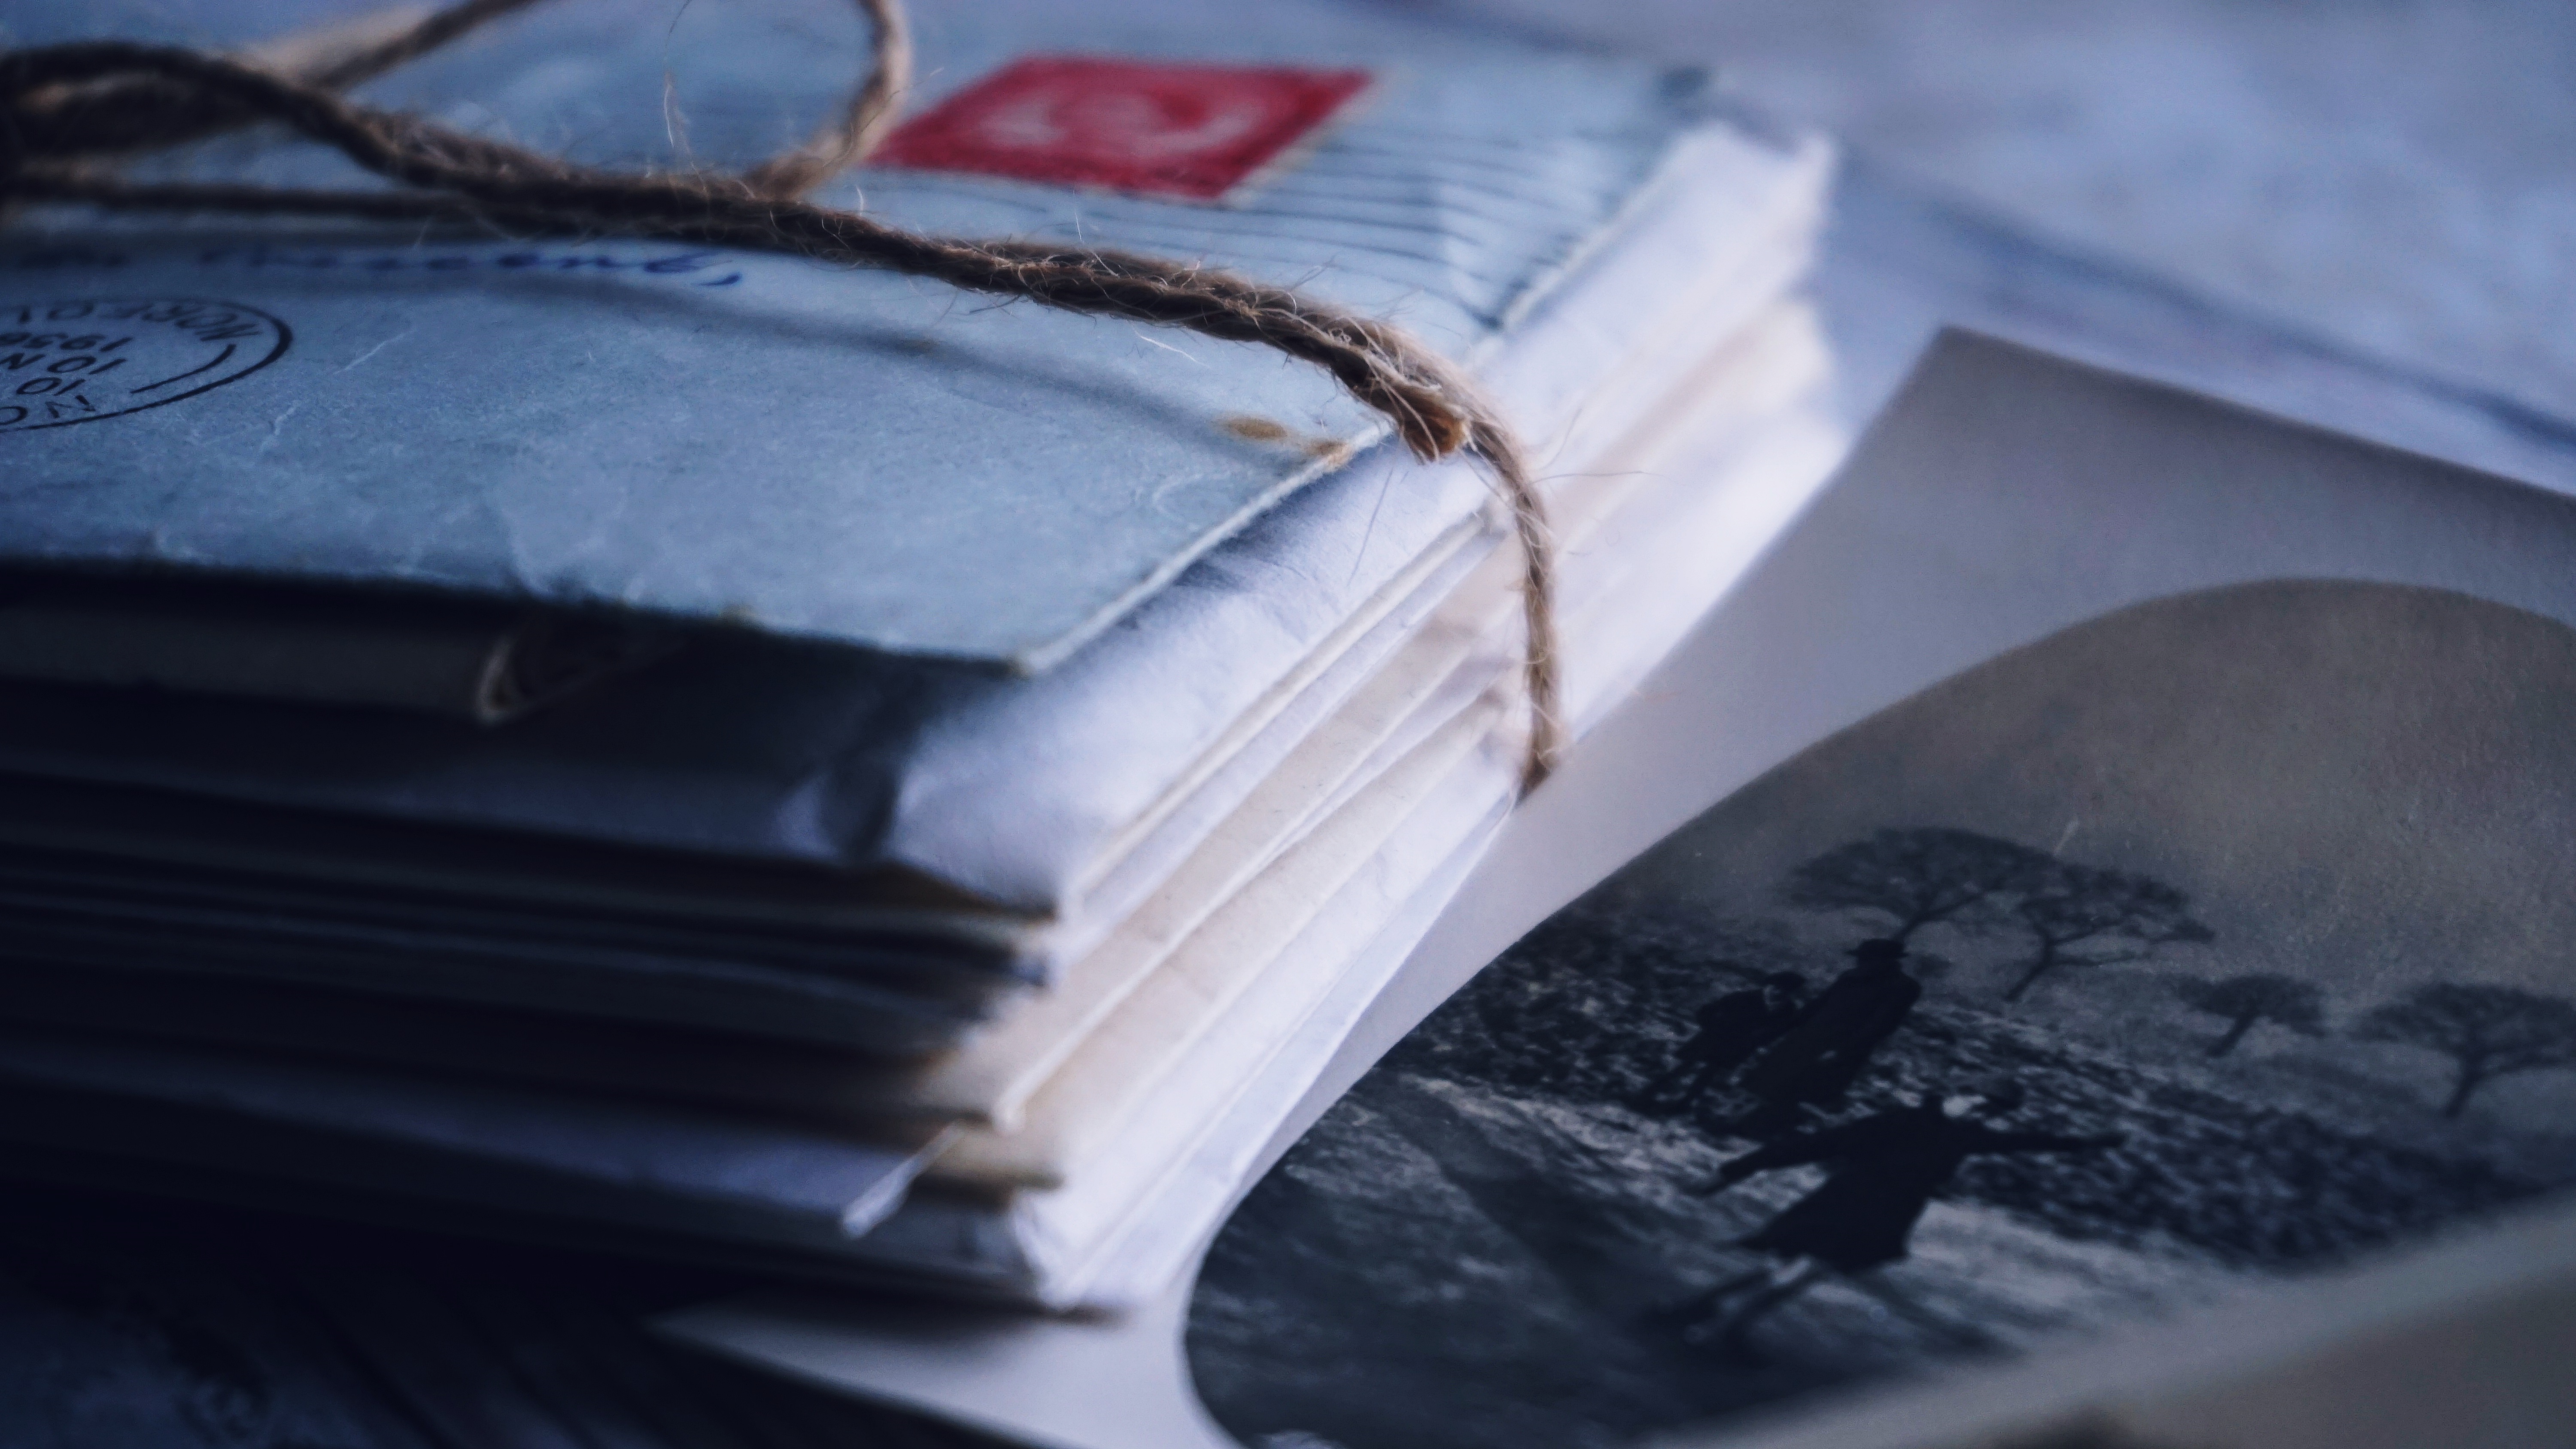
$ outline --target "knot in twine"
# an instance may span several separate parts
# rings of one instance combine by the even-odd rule
[[[1544,779],[1559,749],[1552,551],[1542,503],[1514,434],[1465,376],[1398,327],[1219,269],[1116,250],[927,236],[801,199],[801,194],[864,158],[891,126],[911,75],[911,47],[897,0],[855,0],[874,31],[874,61],[842,111],[804,144],[736,175],[707,171],[623,173],[591,167],[348,100],[340,93],[536,0],[463,0],[378,43],[296,66],[267,66],[187,48],[105,41],[0,51],[0,208],[11,202],[82,203],[111,208],[469,222],[509,234],[572,233],[676,240],[884,269],[1087,315],[1114,317],[1269,347],[1323,368],[1426,462],[1464,452],[1482,462],[1509,508],[1521,553],[1530,734],[1522,788]],[[220,183],[128,183],[108,168],[116,157],[177,146],[258,122],[276,122],[398,184],[395,190],[317,190]]]

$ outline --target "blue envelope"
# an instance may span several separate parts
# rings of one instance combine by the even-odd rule
[[[973,295],[912,277],[660,243],[226,219],[120,219],[43,210],[0,230],[0,566],[172,571],[728,624],[837,645],[1046,669],[1256,515],[1379,436],[1383,425],[1316,369],[1261,348]],[[965,104],[1031,56],[1348,76],[1365,80],[1215,200],[914,166],[867,168],[818,196],[924,232],[1112,246],[1220,265],[1404,324],[1445,355],[1473,364],[1622,215],[1696,111],[1693,85],[1648,68],[1557,55],[1370,12],[1321,6],[1046,5],[1021,2],[927,8],[913,115]],[[652,6],[568,0],[499,23],[361,90],[361,98],[606,165],[738,167],[790,144],[835,106],[867,62],[866,32],[843,0]],[[234,47],[365,8],[197,3],[44,8],[9,20],[19,43],[120,34]],[[262,128],[135,164],[136,173],[313,185],[378,185],[335,154]]]

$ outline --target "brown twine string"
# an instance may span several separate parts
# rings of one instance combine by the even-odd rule
[[[1320,367],[1389,422],[1410,451],[1428,462],[1463,450],[1483,461],[1510,509],[1521,553],[1530,733],[1523,788],[1546,777],[1560,746],[1552,547],[1540,498],[1514,434],[1462,375],[1397,327],[1218,269],[1120,251],[925,236],[800,199],[800,194],[863,158],[891,125],[911,73],[911,46],[897,0],[855,0],[875,31],[875,63],[842,112],[805,143],[742,173],[605,171],[346,100],[337,91],[390,70],[537,0],[462,0],[394,37],[304,74],[282,74],[193,49],[97,41],[0,52],[0,208],[12,202],[84,203],[109,208],[461,221],[518,233],[612,234],[700,243],[901,272],[980,292],[1267,346]],[[407,189],[332,191],[217,183],[131,183],[103,164],[126,153],[167,148],[256,122],[279,123]]]

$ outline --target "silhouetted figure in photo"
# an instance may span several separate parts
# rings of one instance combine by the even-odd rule
[[[1907,1257],[1912,1232],[1933,1195],[1971,1156],[2108,1149],[2126,1140],[2122,1133],[2079,1136],[1998,1130],[1987,1122],[2018,1110],[2026,1098],[2020,1085],[2006,1080],[1987,1088],[1876,1113],[1842,1126],[1799,1132],[1732,1159],[1693,1194],[1713,1194],[1763,1171],[1809,1163],[1826,1164],[1828,1180],[1735,1244],[1770,1254],[1775,1263],[1725,1281],[1670,1313],[1690,1337],[1716,1337],[1741,1354],[1753,1324],[1809,1288],[1828,1272],[1840,1274],[1901,1313],[1945,1335],[1983,1340],[1971,1330],[1940,1322],[1877,1280],[1874,1271]]]
[[[1677,1050],[1673,1064],[1638,1093],[1633,1102],[1640,1111],[1670,1115],[1689,1111],[1711,1090],[1725,1082],[1744,1063],[1791,1028],[1802,1014],[1806,982],[1797,972],[1783,970],[1766,974],[1757,985],[1716,996],[1697,1010],[1695,1031]]]
[[[1882,1042],[1902,1023],[1922,995],[1922,984],[1904,970],[1905,943],[1890,938],[1862,941],[1851,953],[1857,960],[1816,997],[1787,1032],[1747,1070],[1739,1086],[1760,1100],[1760,1105],[1727,1124],[1729,1130],[1760,1138],[1797,1125],[1802,1105],[1839,1103]]]

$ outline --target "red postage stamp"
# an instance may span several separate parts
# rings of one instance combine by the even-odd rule
[[[1087,186],[1208,201],[1221,199],[1266,167],[1276,164],[1369,85],[1366,71],[1159,63],[1088,57],[1031,57],[1014,62],[899,127],[872,159],[878,163],[920,169],[971,172],[1053,184]]]

